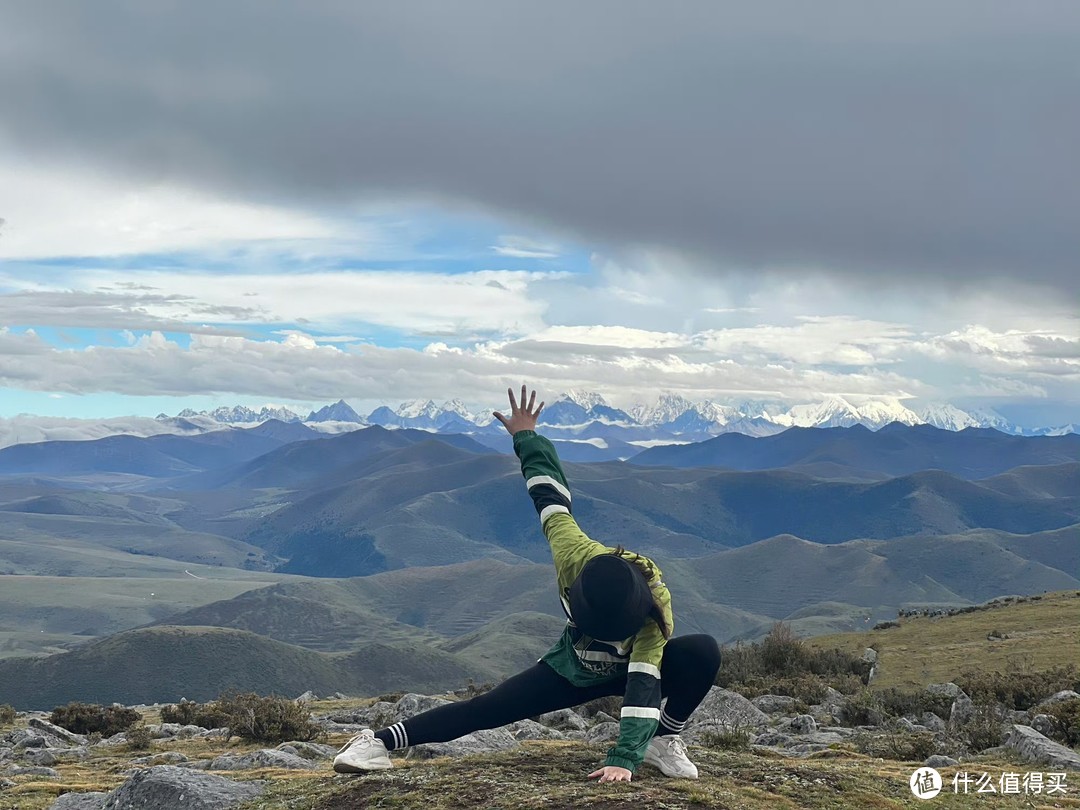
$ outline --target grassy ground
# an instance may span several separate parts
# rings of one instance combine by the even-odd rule
[[[879,810],[928,806],[911,794],[907,781],[919,764],[885,761],[838,749],[822,752],[807,759],[784,758],[763,750],[732,752],[692,746],[691,753],[703,776],[697,781],[669,779],[644,765],[630,784],[594,784],[585,777],[601,763],[606,746],[564,742],[526,742],[514,751],[468,758],[415,761],[395,758],[396,769],[356,777],[336,776],[329,767],[313,772],[267,769],[224,773],[229,779],[269,779],[269,789],[262,798],[243,806],[242,810],[349,810],[368,807],[426,810],[456,810],[463,808],[568,810],[572,808],[728,808],[732,810],[795,810]],[[15,786],[0,792],[0,810],[45,810],[61,792],[109,791],[124,781],[132,758],[179,750],[193,760],[263,747],[234,740],[157,740],[150,751],[95,749],[90,760],[56,764],[60,779],[14,776]],[[929,805],[944,808],[973,807],[986,796],[952,794],[951,779],[958,769],[976,775],[987,772],[996,780],[1003,772],[1026,773],[1043,767],[981,756],[954,768],[941,769],[947,788]],[[990,796],[993,808],[1080,808],[1080,774],[1069,773],[1069,792],[1064,796]],[[317,712],[358,707],[371,701],[321,701],[312,707]],[[345,735],[333,735],[327,742],[337,745],[345,742]],[[146,713],[147,722],[157,721],[156,712]]]
[[[945,617],[917,617],[900,619],[900,627],[857,633],[825,635],[807,639],[807,643],[818,648],[837,647],[854,652],[873,646],[879,653],[879,664],[873,685],[878,688],[922,685],[950,681],[967,668],[1004,671],[1010,669],[1046,670],[1053,666],[1080,662],[1080,591],[1065,591],[1044,595],[1034,601],[1007,604],[975,612]],[[995,630],[1009,637],[1002,640],[987,640],[988,634]]]

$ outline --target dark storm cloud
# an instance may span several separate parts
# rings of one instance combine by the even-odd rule
[[[1076,258],[1080,251],[1080,5],[1072,0],[869,3],[505,3],[63,2],[6,4],[0,29],[0,131],[19,152],[47,159],[100,163],[154,180],[212,185],[228,193],[322,204],[338,200],[412,194],[470,203],[618,245],[636,242],[673,246],[719,264],[822,266],[851,275],[972,282],[994,275],[1078,292]]]

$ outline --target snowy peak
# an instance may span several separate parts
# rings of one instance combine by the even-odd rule
[[[587,411],[599,406],[607,407],[608,403],[604,397],[597,393],[584,391],[576,389],[572,389],[561,394],[553,404],[565,401],[575,404]]]
[[[404,419],[412,419],[423,418],[434,419],[439,413],[439,409],[432,400],[414,399],[400,404],[395,413]]]
[[[651,405],[638,405],[631,408],[630,415],[641,424],[660,425],[666,424],[674,421],[687,412],[694,409],[694,403],[680,395],[665,392],[660,394],[656,402]]]
[[[979,421],[970,414],[948,403],[930,403],[919,410],[919,415],[923,422],[937,428],[954,431],[958,431],[970,427],[981,427]]]
[[[257,424],[274,419],[286,422],[300,422],[302,417],[287,408],[274,406],[264,406],[257,412],[250,408],[238,405],[230,407],[221,406],[210,411],[196,411],[190,408],[182,410],[176,418],[188,419],[203,417],[210,419],[222,424]],[[158,418],[168,418],[163,414]]]
[[[333,404],[312,412],[305,421],[310,422],[350,422],[364,424],[364,419],[342,399]]]

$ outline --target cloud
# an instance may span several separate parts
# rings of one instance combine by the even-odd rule
[[[180,435],[194,434],[200,432],[185,429],[168,422],[160,422],[153,418],[132,416],[106,419],[85,420],[76,418],[50,417],[21,415],[10,418],[0,418],[0,448],[10,445],[45,441],[73,441],[99,439],[115,435],[149,436],[165,433]]]
[[[452,335],[458,340],[475,339],[477,335],[521,334],[541,327],[545,302],[529,294],[531,284],[563,277],[561,272],[483,271],[449,274],[404,271],[343,271],[303,273],[229,273],[188,271],[80,269],[50,282],[0,278],[0,285],[32,284],[34,288],[0,295],[0,325],[58,325],[141,330],[175,331],[206,334],[240,334],[222,325],[317,323],[322,330],[350,330],[360,323],[431,335]],[[84,290],[47,289],[47,285],[79,285]]]
[[[498,245],[490,246],[497,255],[515,258],[550,259],[559,257],[559,248],[554,245],[519,236],[508,235],[500,237]]]
[[[22,3],[6,8],[0,35],[0,135],[6,152],[58,170],[93,168],[144,185],[185,188],[250,205],[328,207],[391,197],[478,208],[617,248],[633,244],[657,245],[699,258],[706,273],[773,268],[803,275],[810,268],[910,289],[945,282],[976,289],[1000,277],[1056,289],[1074,298],[1080,289],[1074,256],[1080,255],[1080,107],[1075,55],[1080,48],[1080,6],[1070,0],[1019,3],[1002,0],[914,1],[881,6],[846,0],[810,5],[793,0],[767,4],[688,2],[667,10],[641,2],[510,4],[401,4],[280,3],[220,5],[209,18],[201,5],[104,2]],[[139,232],[181,241],[171,216],[145,218]],[[20,218],[5,211],[5,239],[19,245]]]

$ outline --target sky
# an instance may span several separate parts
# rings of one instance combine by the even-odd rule
[[[684,2],[675,7],[643,2],[543,3],[142,2],[45,0],[4,6],[0,40],[0,418],[145,416],[234,404],[284,404],[300,411],[342,398],[361,408],[420,397],[501,408],[507,386],[531,381],[549,398],[568,388],[598,391],[623,408],[669,390],[693,399],[810,401],[834,395],[991,408],[1029,427],[1080,422],[1080,6],[1073,2]]]

